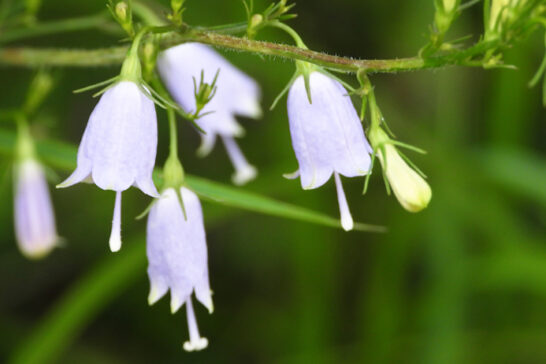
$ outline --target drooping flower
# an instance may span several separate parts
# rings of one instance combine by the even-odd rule
[[[118,251],[121,247],[121,192],[134,185],[150,196],[157,197],[158,193],[152,179],[152,175],[155,162],[157,142],[157,121],[154,103],[147,89],[139,83],[141,72],[137,53],[134,46],[124,64],[118,81],[104,92],[90,117],[79,147],[76,170],[59,187],[68,187],[83,181],[95,183],[100,189],[116,191],[116,196],[112,229],[109,244],[112,251]]]
[[[382,129],[377,127],[370,130],[369,136],[372,144],[377,152],[377,155],[384,170],[389,183],[396,197],[400,203],[407,211],[414,212],[419,212],[428,206],[432,196],[432,192],[430,187],[426,181],[413,169],[405,162],[388,136]]]
[[[339,82],[317,71],[313,71],[308,76],[310,96],[308,95],[305,83],[305,76],[301,75],[295,80],[289,91],[287,108],[293,147],[299,164],[298,174],[300,178],[303,189],[313,189],[322,186],[334,174],[340,209],[342,227],[346,230],[352,230],[353,222],[347,203],[339,175],[349,177],[362,176],[369,173],[371,161],[370,155],[371,149],[365,137],[361,122],[346,90]]]
[[[56,247],[59,240],[56,230],[54,213],[47,184],[42,167],[38,161],[32,158],[28,158],[15,164],[15,188],[14,211],[15,229],[18,245],[20,250],[27,258],[34,259],[38,259],[46,256]]]
[[[208,344],[207,339],[200,336],[193,308],[191,295],[194,291],[197,299],[212,313],[213,309],[208,273],[207,252],[206,240],[201,206],[198,198],[191,190],[181,186],[179,193],[184,206],[183,212],[177,192],[174,188],[168,188],[163,191],[160,197],[152,206],[148,217],[147,234],[147,254],[149,263],[148,272],[151,287],[148,301],[150,305],[154,304],[170,290],[171,298],[171,310],[174,314],[185,303],[190,340],[184,343],[184,349],[188,351],[200,350],[205,348]]]
[[[39,259],[45,257],[56,247],[59,240],[56,230],[54,212],[43,168],[35,156],[34,145],[26,120],[22,119],[18,121],[18,134],[15,153],[16,157],[14,172],[14,218],[16,238],[20,251],[29,259]]]
[[[157,63],[159,72],[174,100],[187,112],[192,112],[196,110],[196,103],[194,91],[194,79],[198,81],[204,71],[205,82],[211,83],[217,72],[219,72],[216,84],[217,88],[215,95],[202,111],[202,115],[196,122],[203,129],[202,142],[198,152],[202,156],[209,154],[215,144],[217,136],[221,138],[225,145],[228,155],[234,166],[235,172],[232,178],[233,182],[238,185],[244,184],[255,178],[257,171],[246,159],[233,138],[244,136],[244,130],[236,120],[235,115],[252,118],[258,118],[263,114],[259,103],[261,90],[255,81],[230,63],[210,47],[197,43],[186,43],[166,50],[159,55]]]

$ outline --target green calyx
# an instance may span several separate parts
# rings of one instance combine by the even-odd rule
[[[36,156],[33,138],[30,133],[29,127],[26,120],[23,116],[19,116],[17,120],[17,129],[18,129],[16,145],[15,153],[16,161],[19,162],[30,159],[36,159]]]
[[[380,149],[385,145],[391,142],[391,140],[385,131],[380,127],[378,125],[372,124],[372,126],[369,131],[368,133],[368,137],[373,150],[376,151]]]
[[[310,77],[309,77],[312,72],[319,71],[319,67],[315,65],[308,62],[300,61],[296,61],[296,75],[298,76],[300,75],[304,77],[304,83],[308,98],[310,104],[312,104],[312,100],[310,84]]]
[[[138,32],[134,39],[132,44],[122,65],[120,76],[120,80],[125,80],[134,82],[139,84],[142,77],[142,69],[139,56],[139,49],[142,39],[144,35],[148,30],[147,26]]]
[[[173,109],[168,108],[167,111],[169,126],[170,141],[169,146],[170,150],[169,155],[165,163],[163,170],[163,176],[164,178],[161,190],[172,188],[179,192],[184,183],[184,171],[181,163],[178,157],[178,145],[177,136],[176,117]]]
[[[164,180],[161,188],[161,192],[171,188],[175,191],[177,198],[183,213],[185,219],[187,219],[187,216],[185,207],[181,192],[181,188],[184,184],[184,171],[182,166],[177,156],[171,153],[166,162],[164,166],[163,173]]]
[[[198,85],[194,76],[193,80],[194,88],[194,93],[196,105],[196,109],[192,116],[196,119],[206,114],[200,114],[204,108],[212,99],[216,93],[217,87],[216,85],[220,71],[220,69],[218,69],[214,77],[213,81],[209,84],[204,81],[204,70],[201,71],[201,74],[199,83]]]
[[[170,155],[167,159],[163,169],[163,175],[164,179],[163,181],[162,190],[170,188],[178,189],[183,186],[184,182],[184,171],[182,165],[180,161],[177,156]]]
[[[142,77],[142,70],[140,60],[138,56],[138,45],[133,44],[133,45],[123,63],[122,68],[120,74],[120,80],[125,80],[134,82],[139,83]]]

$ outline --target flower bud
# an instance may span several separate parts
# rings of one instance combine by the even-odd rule
[[[258,28],[263,22],[264,18],[263,15],[259,14],[254,14],[250,19],[247,29],[247,36],[251,39],[252,39],[256,36]]]
[[[34,113],[34,111],[40,107],[44,100],[50,92],[54,85],[53,77],[47,72],[42,71],[37,74],[33,80],[26,99],[24,106],[24,110],[27,115]]]
[[[183,26],[183,21],[182,16],[185,9],[184,8],[184,4],[185,0],[171,0],[171,4],[172,14],[170,14],[166,17],[170,20],[176,25],[180,27]]]
[[[126,31],[129,36],[133,37],[135,33],[134,31],[132,17],[132,12],[130,4],[126,1],[119,1],[114,4],[114,0],[110,0],[108,7],[112,15],[115,19],[122,27]]]
[[[171,0],[171,9],[172,9],[174,13],[179,13],[182,8],[183,8],[184,0]]]
[[[128,18],[128,7],[127,3],[123,2],[120,2],[115,5],[115,13],[118,19],[122,22],[127,22]]]
[[[125,22],[127,21],[127,10],[129,9],[129,5],[126,3],[122,1],[118,3],[117,2],[115,9],[116,15],[120,21]]]
[[[486,38],[494,38],[505,33],[521,15],[522,11],[527,4],[528,0],[491,0],[491,3],[489,13],[489,20],[487,24],[485,24],[486,28]]]
[[[158,47],[156,41],[153,39],[149,39],[143,43],[141,49],[142,71],[145,79],[149,79],[153,77],[153,73],[155,69],[158,52]]]
[[[443,3],[444,11],[449,13],[455,10],[458,2],[457,0],[444,0]]]
[[[260,14],[255,14],[251,17],[250,26],[253,28],[259,25],[263,22],[263,16]]]
[[[432,194],[430,187],[426,181],[414,170],[403,159],[384,131],[379,128],[373,128],[370,132],[370,141],[377,152],[377,155],[384,170],[389,183],[396,197],[402,206],[409,212],[418,212],[427,207],[430,201]]]
[[[435,23],[436,27],[441,34],[443,34],[447,32],[456,16],[460,0],[442,0],[441,7],[437,7],[435,15]]]

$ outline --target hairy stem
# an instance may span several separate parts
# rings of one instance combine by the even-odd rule
[[[96,28],[108,28],[109,25],[114,25],[108,17],[106,12],[102,12],[102,13],[95,15],[76,18],[72,18],[63,20],[40,23],[29,27],[16,29],[4,32],[0,35],[0,43],[3,44],[14,41],[27,38],[61,33],[65,32],[86,30]],[[118,28],[111,27],[111,31],[119,32]]]
[[[367,60],[336,56],[283,44],[253,40],[229,35],[213,31],[196,28],[190,28],[184,32],[167,32],[161,38],[160,44],[162,49],[168,48],[186,42],[198,42],[218,47],[295,60],[305,61],[337,71],[344,72],[355,72],[363,70],[369,73],[391,73],[443,67],[453,65],[480,66],[482,64],[470,62],[471,58],[481,54],[495,45],[490,42],[481,42],[472,47],[466,49],[455,51],[447,55],[430,57],[425,59],[416,57],[382,60]],[[41,49],[25,48],[8,48],[0,49],[0,65],[35,67],[44,66],[68,66],[83,67],[116,65],[121,64],[127,51],[128,47],[114,47],[92,50]]]

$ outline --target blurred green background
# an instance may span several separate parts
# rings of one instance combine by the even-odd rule
[[[345,179],[346,192],[355,220],[389,226],[386,234],[351,233],[251,213],[204,202],[209,251],[210,276],[216,310],[212,316],[196,304],[199,328],[211,345],[201,353],[185,353],[181,346],[188,336],[184,312],[171,316],[167,297],[151,308],[147,304],[148,285],[144,247],[145,222],[132,219],[150,202],[139,190],[124,193],[124,249],[114,256],[107,248],[114,194],[86,184],[63,190],[52,190],[60,233],[66,245],[41,262],[26,261],[17,250],[13,235],[11,178],[2,177],[0,215],[0,362],[17,359],[23,363],[292,363],[546,363],[546,177],[544,112],[539,89],[526,88],[543,55],[543,34],[537,34],[508,52],[505,60],[518,66],[518,71],[452,68],[372,77],[379,104],[397,138],[428,150],[428,156],[410,156],[428,174],[434,197],[428,209],[416,215],[405,212],[393,197],[387,197],[377,168],[366,196],[361,196],[363,179]],[[290,22],[311,48],[335,54],[366,58],[412,57],[424,43],[433,15],[433,1],[302,0],[297,3],[298,19]],[[248,134],[240,143],[249,160],[260,168],[260,176],[245,189],[338,216],[333,181],[318,190],[302,191],[298,182],[282,179],[281,174],[295,170],[284,101],[260,121],[242,120]],[[65,140],[77,145],[96,100],[89,93],[74,95],[71,91],[113,76],[118,68],[53,70],[58,84],[42,109],[34,127],[37,137]],[[263,105],[266,110],[293,73],[292,63],[233,52],[223,52],[229,59],[259,81],[263,88]],[[220,144],[206,160],[194,157],[200,138],[187,123],[180,130],[182,159],[186,172],[229,184],[232,168]],[[241,1],[190,0],[185,15],[190,24],[217,25],[245,19]],[[118,44],[118,37],[94,30],[20,41],[20,45],[88,48]],[[1,68],[0,107],[20,106],[33,73],[26,69]],[[39,17],[43,20],[94,14],[104,9],[105,1],[45,0]],[[481,4],[464,13],[454,26],[451,37],[481,33]],[[167,124],[161,111],[158,165],[166,158]],[[266,29],[259,38],[290,42],[282,33]],[[257,10],[265,8],[267,1],[255,1]],[[3,155],[3,177],[7,160]]]

